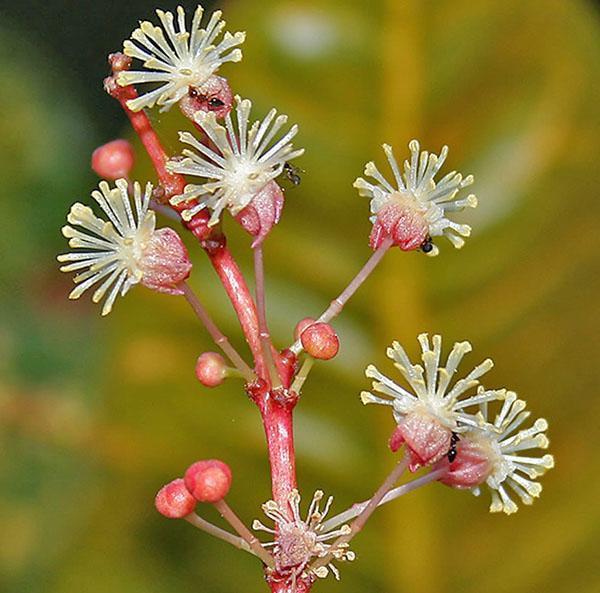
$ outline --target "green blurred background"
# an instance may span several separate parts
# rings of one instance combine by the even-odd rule
[[[342,568],[342,582],[322,582],[317,591],[409,593],[596,592],[600,591],[599,401],[597,389],[600,266],[598,225],[600,121],[598,8],[589,0],[487,0],[265,1],[237,0],[224,7],[231,28],[248,30],[243,63],[223,68],[236,92],[254,99],[258,115],[275,105],[301,125],[298,141],[308,151],[298,164],[307,171],[300,188],[289,189],[284,217],[266,245],[268,303],[272,332],[282,347],[291,341],[291,328],[301,316],[318,314],[368,257],[368,202],[350,186],[368,159],[381,160],[381,142],[392,142],[400,156],[413,136],[433,151],[449,143],[448,167],[474,174],[481,207],[464,215],[475,231],[461,252],[440,241],[441,255],[434,260],[418,254],[391,253],[336,324],[343,342],[338,359],[315,367],[297,411],[297,447],[300,485],[307,499],[317,486],[336,496],[336,510],[368,496],[393,462],[385,443],[393,424],[387,410],[362,407],[357,393],[368,384],[361,371],[371,361],[391,371],[384,358],[386,344],[398,337],[414,355],[420,331],[442,332],[447,348],[454,340],[469,339],[475,347],[464,366],[470,368],[488,355],[497,361],[487,383],[516,389],[537,415],[547,417],[557,467],[545,477],[542,499],[511,517],[489,515],[485,501],[435,484],[378,513],[354,545],[359,560]],[[128,132],[124,116],[102,90],[106,53],[116,50],[141,18],[150,18],[155,4],[146,0],[79,2],[23,0],[0,6],[0,253],[0,590],[12,593],[159,593],[261,591],[260,572],[253,559],[178,522],[163,519],[151,505],[155,491],[198,457],[223,457],[235,470],[230,502],[249,523],[269,493],[264,441],[257,413],[235,382],[209,392],[194,381],[194,359],[210,345],[183,300],[136,289],[104,320],[89,300],[67,301],[71,278],[58,273],[55,255],[66,248],[59,231],[70,203],[87,199],[97,180],[89,170],[89,156],[96,145]],[[222,327],[242,349],[235,320],[202,253],[189,242],[195,263],[192,281]],[[186,125],[175,110],[154,119],[171,151],[177,151],[176,130]],[[228,221],[232,247],[249,273],[248,238]],[[152,173],[141,151],[134,177],[144,180]]]

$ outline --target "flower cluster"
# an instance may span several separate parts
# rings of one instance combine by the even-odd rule
[[[331,563],[311,571],[308,567],[311,560],[328,556],[340,561],[353,561],[356,555],[348,549],[348,544],[329,543],[333,540],[350,533],[349,525],[343,525],[335,530],[327,531],[323,530],[323,522],[328,513],[334,498],[328,498],[322,510],[319,505],[325,494],[317,489],[307,511],[306,519],[302,519],[300,511],[300,495],[296,489],[289,494],[287,508],[283,508],[273,500],[267,501],[262,507],[265,515],[275,522],[275,529],[268,528],[256,519],[253,523],[253,529],[264,531],[277,536],[274,542],[263,544],[263,547],[272,547],[278,575],[283,578],[294,582],[301,576],[325,578],[330,572],[339,580],[339,570]]]
[[[126,103],[130,110],[136,111],[159,104],[162,111],[167,110],[185,96],[190,88],[197,88],[200,92],[223,63],[241,61],[242,53],[238,46],[245,41],[245,33],[239,32],[233,34],[226,32],[220,42],[216,41],[225,26],[225,22],[221,20],[221,11],[214,12],[205,28],[200,26],[204,10],[199,4],[193,16],[190,32],[187,31],[184,10],[180,5],[177,9],[177,29],[174,24],[175,16],[170,12],[156,11],[163,28],[146,21],[141,22],[131,35],[131,40],[124,41],[124,52],[127,56],[142,61],[146,69],[141,71],[124,71],[119,73],[117,81],[121,86],[140,84],[153,84],[159,86]]]
[[[434,178],[446,160],[448,149],[445,145],[439,155],[421,151],[418,140],[412,140],[409,144],[411,155],[410,161],[405,160],[403,174],[396,160],[391,146],[384,144],[383,148],[392,171],[396,185],[392,185],[380,172],[373,162],[366,163],[364,174],[374,179],[375,183],[370,183],[360,176],[354,183],[360,194],[371,199],[373,230],[371,234],[371,245],[375,250],[388,237],[403,250],[421,249],[430,255],[437,255],[439,250],[431,241],[432,237],[445,235],[457,249],[464,245],[463,237],[469,237],[471,230],[470,226],[454,222],[445,215],[449,212],[459,211],[467,207],[476,207],[478,199],[472,194],[457,200],[459,191],[473,183],[473,176],[464,177],[453,170],[436,183]]]
[[[535,448],[546,448],[549,440],[543,433],[547,428],[547,421],[539,419],[532,428],[515,432],[530,414],[525,411],[525,402],[517,399],[515,393],[503,389],[490,391],[479,384],[479,379],[494,365],[489,358],[477,366],[465,377],[451,385],[453,377],[464,355],[472,349],[468,342],[455,343],[444,366],[440,366],[442,345],[440,336],[434,335],[431,344],[426,333],[418,337],[421,346],[423,366],[411,363],[404,349],[396,342],[388,350],[388,354],[413,390],[412,392],[394,382],[371,365],[366,370],[367,377],[374,378],[373,390],[384,397],[365,391],[360,395],[364,404],[374,403],[391,406],[397,426],[390,441],[390,446],[394,451],[404,444],[410,459],[410,469],[414,471],[424,465],[434,465],[438,469],[445,469],[440,482],[459,488],[471,488],[478,494],[480,484],[486,483],[492,491],[492,512],[503,510],[507,515],[518,509],[507,493],[506,487],[510,486],[526,505],[542,491],[539,483],[530,481],[553,466],[553,457],[547,454],[541,458],[518,456],[519,451]],[[501,409],[493,423],[488,421],[488,408],[495,402],[501,402]],[[475,388],[477,393],[467,396],[467,392]]]
[[[401,167],[388,144],[382,146],[395,180],[388,181],[372,161],[353,185],[370,200],[372,228],[369,242],[375,253],[319,318],[305,318],[296,325],[295,343],[283,351],[272,342],[268,329],[261,243],[281,217],[285,195],[277,180],[284,173],[295,186],[301,181],[291,162],[305,152],[293,144],[299,126],[287,126],[287,116],[272,108],[263,119],[251,120],[252,102],[234,95],[227,80],[216,74],[222,64],[241,60],[245,32],[227,33],[219,10],[201,27],[203,8],[198,5],[189,28],[182,6],[174,13],[157,10],[160,27],[144,20],[124,44],[124,54],[112,54],[113,73],[104,87],[123,104],[158,172],[160,188],[127,180],[135,159],[133,148],[126,140],[112,141],[94,151],[92,169],[116,184],[101,181],[92,196],[104,214],[99,216],[82,203],[73,204],[62,231],[73,251],[58,256],[63,272],[76,272],[73,300],[94,286],[92,301],[103,301],[102,315],[110,313],[116,299],[137,283],[166,294],[183,295],[225,356],[209,351],[198,357],[194,371],[202,386],[216,387],[229,377],[244,377],[249,397],[259,406],[267,434],[275,498],[261,505],[273,528],[255,520],[252,528],[272,534],[273,541],[262,544],[225,501],[232,484],[231,468],[219,459],[199,460],[157,493],[154,506],[167,518],[181,519],[261,559],[271,590],[309,591],[315,579],[339,574],[334,562],[355,560],[349,544],[378,506],[433,480],[478,494],[484,486],[491,490],[491,512],[515,513],[518,503],[531,504],[543,489],[537,479],[555,463],[551,455],[539,456],[531,450],[548,448],[547,421],[539,418],[528,429],[523,427],[530,414],[513,391],[485,388],[480,381],[494,364],[488,358],[458,379],[459,364],[472,347],[467,341],[455,343],[443,361],[441,336],[418,335],[422,362],[414,364],[397,341],[386,352],[408,385],[400,385],[371,365],[365,369],[373,388],[360,394],[363,403],[390,406],[396,426],[388,443],[393,453],[404,447],[406,453],[372,497],[325,521],[334,499],[317,490],[303,518],[296,484],[292,412],[313,363],[335,358],[341,342],[331,322],[392,246],[438,255],[433,238],[443,235],[458,249],[472,229],[453,220],[451,214],[478,205],[475,195],[458,196],[474,179],[453,171],[435,181],[449,153],[445,145],[438,154],[422,151],[416,139],[409,142],[410,156]],[[187,250],[175,230],[156,227],[155,209],[167,214],[172,206],[177,220],[200,240],[233,305],[254,359],[249,365],[219,329],[186,281],[192,269]],[[145,109],[158,105],[163,112],[176,104],[201,133],[179,132],[180,141],[186,146],[178,156],[167,155]],[[219,224],[225,210],[254,238],[255,294],[251,294],[244,275],[230,252]],[[213,505],[235,534],[204,520],[200,503]],[[428,466],[430,473],[395,487],[406,467],[413,472]],[[131,71],[132,58],[143,62],[143,69]]]
[[[59,269],[64,272],[78,272],[73,281],[78,284],[68,296],[72,299],[77,299],[88,289],[100,282],[92,297],[93,302],[100,302],[107,294],[101,313],[106,316],[111,310],[117,296],[126,294],[133,285],[140,283],[157,291],[175,295],[183,293],[177,285],[189,276],[191,266],[186,249],[176,232],[167,228],[155,230],[155,213],[149,209],[152,185],[148,183],[143,194],[140,184],[135,181],[131,197],[128,181],[120,178],[112,189],[106,181],[100,182],[99,189],[91,194],[106,216],[107,221],[95,216],[91,208],[80,203],[74,203],[66,219],[70,224],[63,227],[62,232],[69,241],[69,246],[77,251],[59,255],[57,260],[63,263],[68,262]]]

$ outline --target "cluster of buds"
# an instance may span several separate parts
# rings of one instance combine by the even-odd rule
[[[296,481],[292,413],[313,363],[335,358],[341,343],[331,323],[391,247],[437,255],[436,237],[444,236],[459,249],[472,229],[451,219],[451,214],[478,205],[475,195],[459,195],[474,179],[454,171],[435,181],[449,153],[445,145],[438,154],[422,151],[418,140],[408,142],[410,155],[400,167],[389,144],[382,145],[394,179],[388,181],[372,161],[353,185],[370,200],[372,228],[369,241],[374,252],[351,282],[318,318],[306,317],[296,325],[293,345],[279,351],[270,338],[266,313],[262,244],[281,219],[286,197],[278,179],[285,174],[295,186],[301,179],[291,162],[305,152],[293,145],[299,126],[287,126],[287,116],[272,108],[262,119],[251,120],[252,102],[233,93],[227,80],[217,73],[224,63],[241,61],[245,32],[223,33],[225,23],[217,10],[203,27],[203,8],[198,6],[189,24],[181,7],[174,13],[157,10],[159,26],[144,20],[124,43],[123,53],[111,55],[112,76],[105,80],[105,90],[119,100],[152,161],[159,177],[158,187],[129,180],[136,156],[129,142],[119,139],[100,146],[92,156],[92,169],[103,179],[91,196],[102,211],[102,218],[81,202],[73,205],[62,230],[73,251],[59,256],[62,271],[76,273],[70,298],[78,298],[94,285],[93,302],[103,301],[102,315],[110,313],[116,299],[137,283],[165,294],[184,296],[223,354],[205,351],[196,361],[195,374],[202,386],[214,388],[231,376],[243,377],[246,392],[259,407],[266,432],[274,496],[261,507],[274,524],[272,528],[254,520],[253,529],[269,533],[273,540],[262,544],[225,501],[233,480],[230,468],[220,460],[202,460],[191,465],[183,476],[165,485],[155,497],[155,508],[167,518],[182,518],[204,531],[260,558],[272,591],[308,592],[317,578],[339,574],[334,562],[355,560],[349,544],[377,507],[433,480],[478,494],[484,485],[491,491],[491,511],[516,512],[515,496],[528,505],[542,492],[537,478],[554,465],[552,455],[533,456],[522,452],[547,448],[547,421],[538,418],[530,428],[522,428],[530,413],[513,391],[485,388],[479,381],[494,365],[487,358],[463,378],[453,379],[464,356],[472,349],[468,341],[455,343],[443,364],[441,336],[419,335],[422,364],[413,364],[401,344],[393,343],[387,353],[408,384],[403,387],[369,364],[365,374],[373,380],[372,390],[361,393],[362,402],[390,406],[395,424],[388,446],[394,453],[402,449],[405,454],[371,498],[327,519],[333,498],[322,507],[323,491],[316,492],[303,519]],[[187,282],[192,267],[188,252],[175,229],[156,227],[156,212],[168,215],[199,239],[229,297],[254,359],[250,366],[222,334]],[[256,291],[254,297],[227,246],[221,223],[228,214],[252,237]],[[167,110],[177,104],[194,131],[180,131],[181,155],[166,155],[145,109]],[[196,513],[198,503],[212,504],[233,529],[234,534],[206,521]],[[428,467],[427,474],[396,487],[406,468],[412,472]],[[141,63],[140,70],[131,70],[135,60]]]

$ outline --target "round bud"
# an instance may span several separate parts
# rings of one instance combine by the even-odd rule
[[[202,460],[196,462],[189,467],[185,473],[184,479],[186,487],[196,500],[203,502],[214,503],[223,499],[227,494],[230,488],[232,480],[232,475],[229,466],[220,460]]]
[[[91,166],[95,173],[104,179],[113,180],[127,177],[133,166],[135,158],[133,147],[128,141],[121,139],[117,139],[99,147],[92,153]]]
[[[196,363],[195,372],[198,379],[202,385],[212,388],[221,384],[227,376],[227,366],[225,360],[220,354],[212,352],[205,352],[199,356]]]
[[[162,487],[156,495],[155,500],[155,506],[159,513],[168,518],[182,518],[193,512],[197,503],[196,499],[192,496],[186,487],[183,479],[178,478]]]
[[[302,332],[300,338],[305,351],[314,358],[324,360],[328,360],[336,356],[339,350],[339,340],[334,330],[329,324],[320,322],[311,325]]]
[[[298,322],[295,328],[294,333],[294,340],[298,340],[302,334],[309,326],[313,325],[316,321],[315,319],[310,317],[306,317]]]

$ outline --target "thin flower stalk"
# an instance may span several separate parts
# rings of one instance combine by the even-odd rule
[[[317,322],[323,322],[327,323],[340,314],[346,304],[355,293],[371,274],[382,260],[384,256],[393,244],[392,239],[386,239],[382,243],[374,252],[365,264],[338,297],[334,299],[324,313],[318,318]],[[303,349],[301,342],[298,338],[290,348],[290,350],[298,355]]]
[[[228,357],[234,366],[247,381],[252,381],[256,378],[254,373],[231,344],[228,339],[221,331],[214,322],[200,301],[196,294],[191,288],[187,282],[181,284],[183,295],[190,305],[213,339],[215,343]]]
[[[246,540],[216,526],[202,518],[197,513],[193,513],[186,516],[185,520],[195,527],[215,537],[232,545],[237,548],[248,552],[256,556],[255,550],[254,552]]]
[[[437,469],[429,472],[425,475],[390,490],[380,501],[377,506],[381,506],[438,479],[445,473],[445,469]],[[323,524],[323,530],[329,530],[350,521],[362,513],[368,505],[371,500],[367,500],[360,503],[356,503],[346,510],[332,517]]]
[[[333,544],[334,547],[339,547],[350,542],[353,537],[360,532],[372,514],[385,496],[406,470],[409,464],[409,460],[407,456],[401,459],[387,477],[350,526],[350,530],[348,534],[340,536]],[[311,570],[317,570],[321,567],[326,566],[331,560],[333,556],[329,555],[319,559],[311,566]]]
[[[221,515],[234,529],[247,544],[256,556],[258,556],[268,567],[274,567],[274,561],[272,555],[262,547],[261,543],[239,518],[235,512],[231,508],[224,499],[214,503],[215,507]]]
[[[301,392],[302,387],[308,376],[314,364],[315,359],[309,356],[307,356],[304,361],[293,382],[291,387],[291,391],[298,394]]]
[[[266,317],[266,299],[265,294],[264,271],[262,244],[258,244],[254,249],[255,290],[260,338],[262,346],[262,350],[266,365],[269,381],[273,389],[281,388],[281,382],[276,364],[273,356],[271,340]]]

